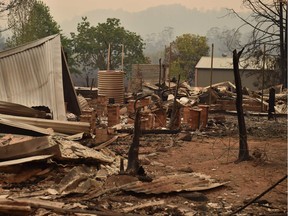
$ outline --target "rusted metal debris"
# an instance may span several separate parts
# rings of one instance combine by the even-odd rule
[[[148,183],[139,181],[128,184],[120,188],[125,191],[132,191],[136,193],[155,194],[169,193],[173,192],[192,191],[200,191],[207,190],[225,185],[228,182],[221,183],[217,182],[206,175],[198,173],[188,173],[183,174],[176,174],[163,176]]]
[[[163,201],[149,201],[142,204],[117,208],[123,213],[110,211],[108,207],[102,211],[93,211],[81,201],[90,201],[96,198],[100,200],[104,196],[110,193],[124,191],[148,194],[165,194],[169,193],[207,190],[225,185],[228,182],[219,182],[203,174],[193,172],[184,174],[171,174],[159,177],[153,175],[154,180],[145,173],[143,160],[139,158],[140,141],[147,138],[147,134],[176,134],[184,130],[187,136],[181,140],[191,141],[193,135],[198,135],[205,132],[210,111],[236,110],[235,100],[237,95],[235,86],[231,82],[216,83],[211,88],[191,87],[185,82],[180,82],[180,76],[177,83],[161,81],[156,85],[144,83],[142,91],[127,97],[125,103],[117,104],[107,104],[111,99],[102,95],[92,94],[90,88],[89,99],[79,96],[82,114],[77,116],[67,114],[67,118],[72,121],[36,119],[42,113],[14,104],[11,109],[0,109],[0,134],[0,153],[0,163],[1,171],[6,169],[13,173],[13,177],[3,174],[3,183],[7,187],[13,187],[15,183],[19,183],[18,191],[3,190],[9,199],[0,204],[0,213],[15,209],[24,214],[29,214],[36,209],[45,208],[49,211],[56,212],[61,214],[82,213],[102,215],[123,215],[136,210],[162,205]],[[262,94],[264,101],[261,105],[260,92],[252,92],[245,88],[242,105],[245,110],[258,112],[262,105],[266,113],[268,106],[268,96],[266,91]],[[277,93],[275,97],[275,113],[287,113],[287,93],[277,86]],[[130,150],[123,153],[123,149],[117,150],[121,143],[120,138],[123,132],[135,132]],[[70,209],[55,201],[57,198],[74,199],[79,201],[80,208]],[[164,142],[159,147],[164,146],[166,151],[167,145],[173,146],[176,141],[161,138],[154,143]],[[133,174],[133,180],[124,180],[120,183],[116,177],[122,177],[126,174]],[[209,91],[213,94],[213,102],[210,107],[206,105]],[[15,141],[14,134],[35,136]],[[50,199],[40,203],[30,197]],[[45,184],[37,185],[39,178],[43,178],[40,182]],[[17,209],[17,205],[23,202],[23,206]],[[107,183],[110,179],[114,181],[111,185]],[[18,115],[19,112],[22,117],[9,115],[8,114]],[[28,187],[31,182],[36,187]],[[26,196],[26,200],[18,198]],[[145,140],[144,146],[150,140]],[[19,173],[19,167],[24,170]],[[29,183],[26,189],[24,183]],[[198,115],[192,117],[193,113]],[[127,164],[127,153],[129,160]],[[216,124],[219,119],[215,119]]]

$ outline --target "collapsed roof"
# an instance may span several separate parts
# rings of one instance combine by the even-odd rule
[[[30,107],[35,106],[47,106],[53,114],[53,119],[58,120],[66,120],[66,107],[65,102],[67,105],[67,110],[77,115],[81,114],[75,91],[71,79],[64,53],[61,47],[60,34],[55,34],[36,41],[1,52],[0,53],[0,101],[16,103]]]

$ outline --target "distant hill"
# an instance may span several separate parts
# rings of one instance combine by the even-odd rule
[[[228,13],[226,9],[217,10],[201,11],[194,9],[189,9],[176,3],[175,5],[165,5],[154,7],[152,7],[142,11],[133,13],[122,10],[106,10],[100,9],[91,11],[80,16],[71,17],[71,20],[59,23],[64,33],[68,36],[70,36],[70,32],[76,32],[77,25],[81,20],[81,16],[87,16],[88,20],[91,24],[96,26],[99,23],[106,22],[106,18],[116,18],[120,19],[123,26],[128,30],[141,35],[144,40],[146,36],[153,33],[159,33],[166,27],[172,27],[174,30],[174,36],[178,36],[186,33],[190,33],[202,35],[206,35],[208,30],[213,27],[221,27],[236,28],[241,25],[240,21],[236,18],[225,16]]]
[[[174,5],[165,5],[154,7],[152,7],[142,11],[133,13],[122,10],[106,10],[100,9],[91,11],[80,16],[76,16],[65,22],[59,23],[64,32],[68,36],[70,36],[70,32],[77,32],[77,23],[81,22],[81,17],[86,16],[91,25],[95,26],[99,23],[106,22],[107,18],[118,18],[125,29],[137,33],[143,38],[146,45],[145,47],[144,54],[150,58],[153,63],[157,63],[159,58],[163,58],[164,49],[165,45],[169,45],[169,43],[179,36],[185,33],[197,34],[202,36],[206,36],[208,30],[214,27],[218,27],[221,29],[225,27],[229,29],[238,28],[241,24],[240,20],[235,17],[229,16],[226,8],[219,10],[200,11],[196,9],[189,9],[179,4]],[[169,39],[166,35],[161,34],[167,27],[173,29]],[[220,46],[215,45],[214,55],[221,56]],[[248,13],[241,13],[242,18],[249,15]],[[247,33],[241,29],[243,34]]]

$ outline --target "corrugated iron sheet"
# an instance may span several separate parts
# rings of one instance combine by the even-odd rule
[[[22,123],[22,122],[7,120],[9,119],[4,119],[0,117],[0,121],[1,133],[9,133],[22,134],[26,135],[28,134],[36,136],[46,135],[50,135],[54,132],[50,130],[52,129],[46,129],[28,124]]]
[[[36,106],[47,106],[53,113],[53,118],[57,120],[66,120],[66,112],[65,108],[63,84],[62,69],[62,59],[61,57],[62,53],[59,33],[39,40],[34,42],[5,51],[0,53],[0,100],[10,102],[21,104],[29,107]]]
[[[19,116],[34,117],[40,117],[45,118],[45,113],[43,113],[39,111],[29,107],[13,103],[8,102],[0,101],[0,113],[2,114]]]
[[[142,181],[133,182],[120,188],[126,191],[132,191],[137,193],[154,194],[169,193],[173,192],[190,191],[201,191],[210,189],[218,187],[223,185],[228,182],[223,183],[219,183],[212,179],[208,176],[203,174],[195,173],[186,173],[184,174],[177,174],[173,175],[163,176],[150,182],[140,182]]]

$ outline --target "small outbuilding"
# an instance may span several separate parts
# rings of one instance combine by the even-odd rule
[[[213,61],[212,84],[228,81],[235,84],[234,80],[233,63],[233,59],[229,57],[213,57]],[[259,83],[259,80],[263,80],[261,78],[264,71],[260,68],[248,66],[247,65],[243,66],[243,61],[240,60],[240,64],[239,67],[242,84],[243,87],[247,87],[251,90],[257,90],[258,88],[262,88],[262,83]],[[197,64],[195,68],[195,87],[205,87],[210,85],[211,60],[211,57],[202,57]]]

